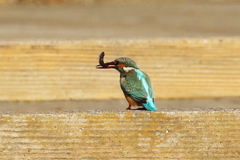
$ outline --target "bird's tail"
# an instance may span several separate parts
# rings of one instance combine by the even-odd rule
[[[143,105],[147,110],[154,111],[158,110],[154,103],[152,102],[148,102],[150,103],[143,104]]]

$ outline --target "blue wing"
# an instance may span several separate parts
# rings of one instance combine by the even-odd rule
[[[157,109],[154,103],[154,96],[150,79],[148,75],[141,71],[137,69],[134,69],[126,73],[126,76],[124,81],[120,81],[121,85],[121,87],[124,93],[129,96],[139,104],[144,106],[147,110],[151,110],[153,111],[157,110]]]

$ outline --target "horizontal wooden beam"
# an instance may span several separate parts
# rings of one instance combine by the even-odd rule
[[[98,4],[99,4],[99,1],[87,0],[36,0],[38,1],[30,0],[13,0],[15,1],[9,0],[1,0],[0,4],[27,4],[31,3],[40,4],[54,4],[73,3],[78,3],[87,5]],[[122,2],[149,2],[149,0],[131,0],[122,0]],[[193,2],[197,1],[200,2],[207,2],[204,0],[187,0],[188,1]],[[155,1],[157,0],[152,0],[152,2],[163,2],[167,0],[161,0]],[[174,1],[178,2],[180,1],[185,2],[187,1],[186,0],[171,0],[174,2]],[[107,2],[109,2],[109,0],[101,0],[100,3]],[[110,0],[114,2],[118,2],[121,0]],[[225,2],[223,1],[229,2],[229,1],[229,0],[225,0],[221,0],[221,2]],[[216,0],[210,0],[210,2],[214,2]],[[230,0],[230,1],[233,1],[235,0]]]
[[[25,102],[1,101],[0,104],[0,113],[29,113],[47,112],[52,111],[71,111],[76,110],[80,111],[99,110],[105,110],[118,111],[119,109],[124,110],[128,107],[128,102],[124,99],[117,100],[90,100],[68,101],[38,101],[34,102],[24,101]],[[240,109],[240,97],[227,97],[225,98],[206,98],[200,99],[202,98],[188,99],[156,99],[155,104],[159,110],[172,109],[172,110],[179,109],[190,110],[196,108],[200,109],[215,108],[221,108],[230,109],[235,108]]]
[[[0,159],[91,159],[95,158],[106,159],[187,159],[239,159],[240,152],[240,110],[198,110],[180,111],[176,110],[174,111],[150,112],[130,112],[120,111],[114,112],[104,111],[82,112],[75,112],[31,114],[4,114],[0,115]]]
[[[239,63],[240,57],[240,39],[228,38],[212,38],[204,39],[159,39],[133,40],[112,40],[66,41],[30,41],[0,42],[0,100],[61,100],[102,99],[120,99],[124,97],[119,86],[119,73],[114,70],[98,70],[94,67],[98,64],[98,56],[100,52],[105,51],[106,55],[104,60],[111,61],[120,57],[128,57],[133,59],[137,63],[141,70],[145,71],[151,78],[154,88],[156,98],[186,98],[217,97],[240,96],[240,67]]]

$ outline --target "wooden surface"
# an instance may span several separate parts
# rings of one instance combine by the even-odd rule
[[[84,0],[86,5],[83,3],[60,5],[41,5],[40,0],[28,1],[21,0],[22,3],[17,3],[19,5],[0,5],[0,40],[27,40],[31,39],[52,40],[82,40],[91,39],[98,40],[111,38],[114,39],[119,38],[123,39],[130,38],[140,39],[147,38],[172,37],[213,37],[226,36],[224,37],[240,36],[240,25],[239,21],[240,11],[240,3],[236,1],[224,0],[212,0],[208,1],[196,0],[184,0],[184,2],[175,1],[143,0],[134,0],[134,2],[130,0],[113,2],[108,0]],[[26,1],[32,4],[23,5]],[[41,0],[48,3],[52,1]],[[10,2],[16,3],[16,0]]]
[[[129,57],[136,61],[141,70],[145,71],[151,77],[155,92],[156,98],[187,98],[240,96],[240,81],[239,77],[240,73],[239,61],[240,57],[240,39],[221,39],[160,39],[138,40],[118,40],[86,41],[52,42],[48,41],[18,42],[1,42],[0,49],[0,100],[67,100],[96,99],[122,99],[123,95],[119,85],[119,73],[114,70],[99,70],[94,68],[98,63],[98,56],[100,52],[105,51],[105,61],[111,61],[121,56]]]
[[[89,100],[67,101],[35,101],[31,102],[25,101],[24,102],[2,101],[0,103],[0,114],[3,113],[39,113],[67,111],[80,111],[82,112],[98,110],[103,111],[114,111],[125,110],[128,106],[128,102],[124,99],[117,100]],[[240,109],[240,97],[227,97],[225,98],[205,98],[183,99],[156,99],[155,104],[159,110],[165,111],[166,110],[194,110],[198,109],[202,110],[212,108],[236,109]]]
[[[240,135],[240,114],[239,110],[216,110],[182,111],[172,110],[161,112],[126,112],[122,111],[114,112],[86,112],[43,114],[4,114],[0,116],[0,159],[97,159],[176,159],[226,159],[237,160],[240,156],[240,143],[239,139]]]
[[[94,0],[13,0],[1,0],[0,3],[1,4],[33,4],[51,4],[61,4],[68,3],[66,4],[72,3],[77,4],[79,3],[83,5],[89,5],[97,3],[97,4],[105,2],[107,2],[110,0],[102,0],[98,1]],[[151,2],[161,1],[159,2],[163,1],[163,2],[167,0],[112,0],[110,1],[117,2],[122,1],[123,3],[130,2],[146,2],[153,1]],[[220,1],[218,0],[186,0],[192,2],[192,1],[203,2],[209,1],[210,2],[218,2]],[[221,0],[220,2],[230,1],[239,1],[237,0]],[[175,2],[179,1],[181,2],[187,1],[185,0],[171,0]]]

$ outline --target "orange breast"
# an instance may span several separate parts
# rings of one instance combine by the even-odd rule
[[[130,97],[124,94],[126,99],[131,106],[138,106],[138,104]]]

